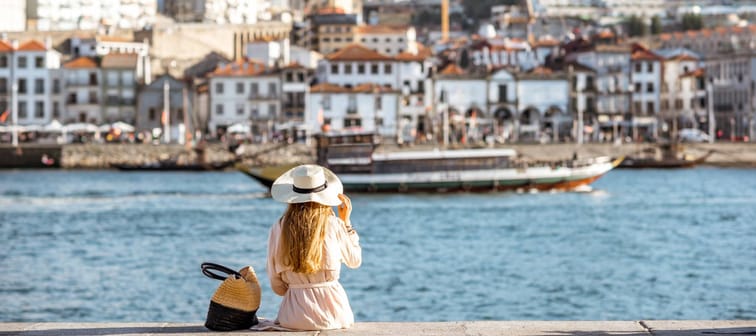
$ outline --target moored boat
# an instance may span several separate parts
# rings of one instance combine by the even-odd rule
[[[392,152],[376,152],[377,138],[369,134],[354,134],[343,136],[318,137],[318,163],[334,171],[340,178],[346,191],[355,192],[413,192],[436,191],[440,192],[473,191],[540,190],[560,190],[567,191],[590,184],[618,165],[621,160],[607,157],[546,161],[523,160],[513,149],[502,149],[423,150]],[[295,165],[294,164],[268,167],[238,167],[245,173],[269,188],[278,176]]]
[[[710,151],[705,154],[695,157],[689,154],[685,154],[677,144],[664,144],[657,147],[651,147],[634,155],[627,156],[617,168],[642,169],[646,168],[651,169],[663,169],[686,168],[691,168],[697,165],[704,163],[709,156],[713,154],[713,151]]]

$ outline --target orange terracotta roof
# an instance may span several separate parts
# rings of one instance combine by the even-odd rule
[[[103,36],[98,36],[95,38],[99,41],[106,42],[134,42],[134,40],[130,38],[119,36],[101,35]]]
[[[129,53],[127,54],[109,54],[104,56],[101,61],[101,67],[104,68],[135,69],[137,67],[138,61],[138,54]]]
[[[535,42],[533,46],[536,47],[550,47],[557,46],[561,43],[558,40],[550,38],[545,38],[547,39],[542,39]]]
[[[405,26],[380,25],[363,25],[356,27],[355,31],[360,34],[399,34],[406,33],[409,27]]]
[[[312,86],[309,91],[312,93],[343,93],[351,91],[348,89],[335,84],[327,83],[323,83]]]
[[[659,35],[659,38],[664,41],[670,40],[672,37],[672,35],[668,33],[663,33]]]
[[[421,61],[426,59],[432,56],[432,50],[417,42],[417,48],[418,50],[416,54],[413,54],[406,51],[399,54],[394,58],[400,61]]]
[[[443,69],[440,73],[442,75],[461,75],[465,74],[465,71],[455,64],[453,63]]]
[[[25,43],[20,45],[17,50],[20,51],[47,51],[47,49],[44,45],[44,44],[38,41],[34,40],[30,40]]]
[[[394,92],[399,91],[390,87],[377,84],[373,83],[364,83],[359,85],[358,85],[352,89],[352,92],[359,93],[379,93]]]
[[[350,44],[342,49],[326,56],[326,59],[333,61],[387,61],[394,60],[394,58],[384,55],[359,44]]]
[[[680,61],[697,61],[698,59],[691,55],[687,54],[682,54],[683,53],[667,58],[667,60]]]
[[[335,7],[326,7],[324,8],[320,8],[316,10],[313,14],[320,15],[344,14],[345,14],[345,12],[343,8]]]
[[[662,57],[648,50],[645,50],[641,49],[634,52],[633,52],[631,56],[631,60],[649,60],[658,61],[663,59]]]
[[[281,67],[283,69],[301,69],[305,68],[304,66],[299,63],[295,61]]]
[[[13,50],[12,45],[2,40],[0,40],[0,52],[9,52]]]
[[[705,74],[705,70],[702,68],[700,68],[693,71],[690,71],[681,75],[680,77],[703,77]]]
[[[595,35],[599,38],[606,39],[615,37],[615,35],[612,31],[606,30],[605,30]]]
[[[97,68],[98,66],[97,62],[93,58],[87,57],[82,56],[70,61],[63,64],[63,67],[69,69],[82,69]]]
[[[261,74],[266,70],[263,63],[252,60],[240,60],[235,62],[218,66],[210,75],[214,77],[238,77],[253,76]]]
[[[535,68],[528,72],[529,74],[542,75],[548,75],[553,73],[553,71],[549,68],[543,66],[539,66]]]

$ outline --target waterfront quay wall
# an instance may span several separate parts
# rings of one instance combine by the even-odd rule
[[[176,159],[181,163],[192,163],[197,157],[196,152],[181,145],[123,144],[72,144],[63,146],[61,164],[62,168],[75,168],[98,169],[109,168],[111,164],[145,164],[170,159]],[[615,157],[632,154],[654,145],[648,144],[626,144],[618,145],[602,143],[593,143],[580,145],[568,144],[503,144],[495,147],[514,149],[525,158],[537,160],[571,159],[575,153],[580,157],[608,156]],[[244,145],[241,151],[244,164],[255,166],[297,163],[315,163],[315,149],[311,146],[301,143],[286,145],[271,143],[265,144]],[[691,144],[685,146],[685,153],[695,157],[705,154],[711,150],[712,154],[706,161],[706,165],[730,167],[756,167],[756,143],[716,143],[714,144]],[[206,154],[206,162],[221,162],[233,159],[234,155],[225,145],[217,143],[207,145]],[[401,147],[386,144],[379,147],[378,151],[406,151],[432,149],[430,145],[406,146]]]
[[[267,331],[263,332],[250,330],[236,331],[230,334],[237,335],[296,336],[301,335],[360,335],[373,336],[396,335],[432,335],[436,336],[459,335],[482,335],[538,336],[551,335],[574,336],[583,335],[661,336],[734,335],[752,335],[756,333],[756,320],[679,321],[643,320],[641,321],[469,321],[447,322],[357,322],[354,327],[344,330],[304,331],[297,332],[283,331]],[[205,329],[200,323],[32,323],[0,323],[0,335],[12,336],[115,335],[145,336],[150,335],[187,335],[206,336],[223,334]]]

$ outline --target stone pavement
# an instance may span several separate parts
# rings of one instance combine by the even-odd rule
[[[314,332],[248,331],[240,331],[229,333],[233,335],[356,335],[382,336],[387,335],[484,335],[533,336],[573,336],[584,335],[599,336],[603,335],[634,336],[646,336],[653,335],[666,336],[679,335],[683,336],[756,335],[756,320],[718,321],[647,321],[471,321],[449,322],[359,322],[352,329]],[[22,335],[27,336],[85,336],[114,335],[135,336],[158,335],[219,335],[224,333],[210,332],[199,323],[0,323],[0,336]]]

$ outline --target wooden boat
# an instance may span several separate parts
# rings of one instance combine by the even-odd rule
[[[346,135],[318,137],[318,163],[334,171],[340,178],[347,192],[425,192],[533,190],[572,190],[590,184],[619,164],[623,159],[613,160],[609,157],[546,161],[525,161],[512,149],[502,149],[425,150],[421,151],[377,152],[378,138],[371,134],[352,134]],[[268,167],[254,167],[238,166],[241,171],[269,188],[276,178],[296,164]]]
[[[642,169],[646,168],[655,169],[690,168],[702,163],[714,152],[712,151],[698,157],[693,157],[683,152],[679,145],[673,144],[664,144],[657,147],[651,147],[647,148],[635,155],[630,155],[626,157],[618,167],[619,168]]]

